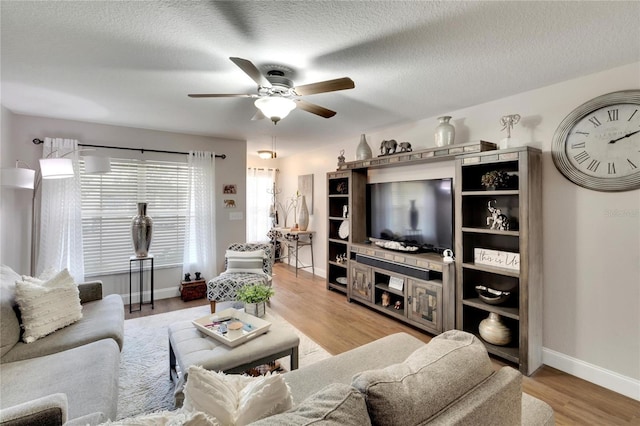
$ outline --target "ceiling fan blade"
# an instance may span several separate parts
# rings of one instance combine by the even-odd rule
[[[262,111],[258,109],[254,115],[251,119],[253,121],[264,119],[267,117],[262,113]]]
[[[303,110],[320,116],[326,118],[330,118],[337,114],[336,112],[320,106],[315,104],[311,103],[298,99],[296,99],[297,107]]]
[[[242,58],[234,57],[228,58],[233,62],[260,86],[269,88],[272,87],[271,83],[267,79],[258,69],[251,61]]]
[[[295,91],[298,95],[302,96],[320,93],[324,93],[329,92],[349,89],[353,89],[355,87],[355,83],[347,77],[337,79],[314,83],[309,84],[295,87]]]
[[[188,94],[189,97],[196,98],[209,98],[213,97],[217,98],[222,97],[257,97],[257,95],[247,94]]]

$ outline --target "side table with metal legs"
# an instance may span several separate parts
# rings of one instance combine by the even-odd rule
[[[295,259],[295,273],[297,278],[299,268],[300,269],[311,268],[313,275],[315,272],[313,254],[313,235],[314,231],[294,231],[284,228],[276,228],[280,235],[280,237],[276,240],[281,243],[281,247],[286,245],[287,253],[287,263],[290,264],[290,258],[292,255]],[[299,249],[306,246],[310,247],[310,257],[311,263],[307,265],[303,264],[299,257]]]
[[[139,307],[136,311],[142,311],[143,299],[144,275],[144,261],[149,259],[150,263],[150,303],[153,310],[154,308],[154,256],[150,253],[145,257],[130,256],[129,275],[129,309],[130,313],[133,312],[132,308],[133,304],[132,297],[132,266],[134,262],[138,261],[139,285]]]

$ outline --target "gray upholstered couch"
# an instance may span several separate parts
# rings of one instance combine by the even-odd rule
[[[124,310],[122,299],[119,295],[102,296],[102,286],[100,282],[86,283],[79,286],[83,317],[79,321],[28,344],[20,340],[21,333],[19,311],[16,305],[14,290],[16,273],[2,265],[0,303],[0,424],[22,425],[43,424],[77,424],[95,424],[116,418],[120,353],[123,344]]]
[[[482,343],[471,334],[454,330],[442,334],[427,344],[405,333],[394,334],[336,356],[285,374],[284,378],[289,385],[294,399],[294,410],[258,421],[255,425],[291,425],[310,424],[311,418],[322,419],[321,424],[386,425],[414,425],[425,424],[448,425],[554,425],[553,409],[544,402],[522,392],[522,374],[510,367],[503,367],[496,371]]]

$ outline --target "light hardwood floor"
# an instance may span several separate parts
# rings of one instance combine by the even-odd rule
[[[404,331],[426,342],[433,338],[429,334],[413,328],[356,303],[348,303],[344,294],[326,290],[325,279],[300,270],[296,278],[294,268],[281,264],[275,264],[273,284],[277,294],[269,302],[272,309],[332,354],[341,353],[395,332]],[[640,425],[640,402],[634,400],[547,366],[543,366],[531,376],[524,378],[523,390],[528,393],[549,403],[555,411],[556,425]],[[149,305],[144,305],[142,312],[128,313],[128,305],[125,310],[127,319],[208,304],[206,299],[184,302],[177,298],[157,300],[153,311]],[[506,364],[494,358],[496,368]]]

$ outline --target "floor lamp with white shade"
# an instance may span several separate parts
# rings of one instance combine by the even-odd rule
[[[39,160],[40,170],[34,170],[25,161],[17,160],[14,168],[8,168],[2,169],[1,182],[3,187],[32,190],[31,209],[31,255],[30,272],[32,276],[35,275],[37,230],[36,199],[41,183],[42,179],[62,179],[74,177],[73,163],[71,159],[65,157],[76,152],[85,151],[83,150],[76,150],[57,158],[43,158]],[[85,156],[85,173],[91,174],[100,173],[105,173],[110,171],[110,161],[108,157],[90,156]],[[27,167],[20,167],[21,163]]]

